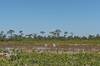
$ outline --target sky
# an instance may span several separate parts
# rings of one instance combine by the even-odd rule
[[[39,31],[45,31],[47,32],[52,31],[56,29],[61,29],[63,31],[73,32],[75,34],[82,35],[95,34],[100,33],[100,4],[100,0],[0,0],[0,31],[2,30],[6,31],[10,29],[12,29],[16,31],[22,30],[26,33],[39,33]]]

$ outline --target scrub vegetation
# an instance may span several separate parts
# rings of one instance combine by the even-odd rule
[[[0,66],[100,66],[100,54],[98,53],[85,53],[71,54],[57,54],[45,53],[41,53],[41,54],[33,52],[29,54],[30,53],[20,52],[22,53],[17,53],[17,55],[12,55],[8,58],[0,58]]]

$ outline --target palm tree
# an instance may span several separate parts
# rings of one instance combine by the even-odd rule
[[[56,37],[56,33],[54,32],[48,32],[53,36],[51,37]]]
[[[56,36],[56,37],[60,37],[60,33],[63,32],[59,29],[57,29],[55,30]]]
[[[95,39],[100,39],[100,34],[96,34]]]
[[[23,31],[19,31],[21,37],[23,35]]]
[[[5,36],[4,31],[1,31],[0,34],[0,39],[3,40],[6,38],[6,34]]]
[[[69,32],[64,32],[64,37],[66,37],[68,33]]]
[[[70,32],[70,33],[73,38],[74,33],[73,35],[73,32]]]
[[[96,37],[94,35],[90,35],[89,34],[88,39],[92,39]]]
[[[35,33],[32,34],[33,38],[37,38],[37,34]]]
[[[10,30],[6,33],[9,34],[11,39],[13,38],[13,33],[15,33],[15,31],[14,30]]]
[[[44,31],[40,31],[40,32],[43,36],[46,32]]]
[[[26,37],[31,38],[32,38],[33,34],[30,34],[26,35]]]
[[[67,37],[69,38],[67,39],[73,39],[74,38],[73,33],[73,32],[68,33],[71,35]]]
[[[1,31],[0,34],[0,38],[4,35],[4,31]]]
[[[24,36],[23,32],[24,31],[19,31],[19,35],[20,34],[19,36],[22,40],[23,34]]]

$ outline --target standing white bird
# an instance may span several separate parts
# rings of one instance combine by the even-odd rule
[[[56,44],[53,43],[53,47],[56,47]]]
[[[45,44],[44,46],[47,47],[49,45]]]

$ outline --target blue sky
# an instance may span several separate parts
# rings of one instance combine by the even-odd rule
[[[100,4],[100,0],[0,0],[0,31],[3,30],[8,31],[6,30],[13,29],[17,31],[22,30],[27,33],[38,33],[38,32],[43,30],[44,31],[51,31],[55,29],[62,29],[64,31],[73,32],[73,33],[81,35],[94,34],[100,33]]]

